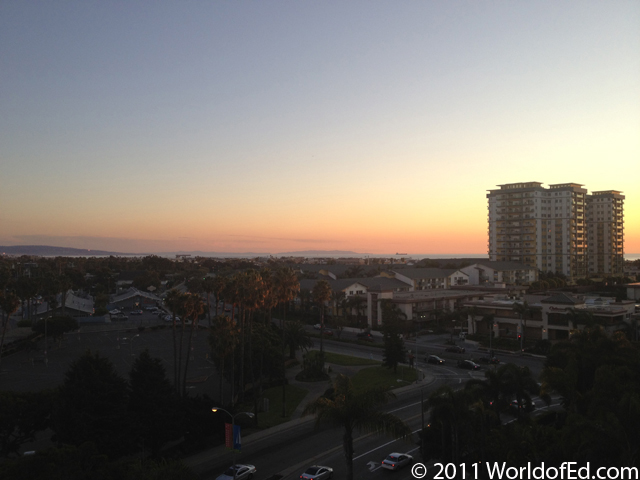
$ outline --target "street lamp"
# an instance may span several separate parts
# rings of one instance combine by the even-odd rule
[[[224,409],[216,407],[212,407],[212,412],[217,413],[215,412],[221,411],[226,413],[230,416],[232,421],[231,433],[232,441],[231,439],[232,455],[232,459],[233,477],[235,480],[237,471],[236,466],[235,455],[236,451],[234,447],[235,421],[235,417],[241,415],[246,415],[250,418],[254,418],[256,416],[250,412],[239,412],[235,414],[235,415]]]

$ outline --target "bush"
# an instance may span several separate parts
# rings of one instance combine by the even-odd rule
[[[28,320],[19,320],[16,325],[17,327],[22,328],[29,328],[32,326],[30,321]]]

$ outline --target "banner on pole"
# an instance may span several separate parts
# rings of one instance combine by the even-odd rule
[[[232,425],[228,423],[225,423],[225,446],[228,448],[232,448]]]
[[[240,430],[241,430],[240,426],[236,425],[234,426],[233,439],[233,448],[238,451],[242,450],[241,449],[241,435]]]

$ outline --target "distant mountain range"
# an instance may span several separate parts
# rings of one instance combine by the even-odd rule
[[[145,255],[143,254],[131,254],[99,250],[71,248],[67,247],[46,246],[40,245],[18,245],[16,246],[0,246],[0,254],[15,255],[53,256],[91,256],[114,255]]]
[[[152,253],[130,253],[117,252],[100,250],[38,245],[19,245],[15,246],[0,246],[0,254],[13,255],[56,256],[141,256],[152,255]],[[240,253],[218,252],[190,251],[177,251],[169,252],[153,253],[160,256],[189,255],[195,256],[224,257],[250,257],[267,256],[271,255],[270,253],[244,252]],[[319,250],[310,250],[306,251],[284,252],[275,254],[275,256],[296,256],[319,255],[363,255],[352,251],[347,251],[333,250],[329,251]]]

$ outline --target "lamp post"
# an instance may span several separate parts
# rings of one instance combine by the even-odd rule
[[[250,412],[239,412],[235,414],[232,414],[228,411],[224,409],[216,407],[212,407],[212,412],[217,413],[215,412],[221,411],[227,413],[231,418],[232,424],[231,422],[232,428],[231,426],[232,438],[231,444],[232,450],[232,459],[233,477],[235,480],[237,471],[236,466],[235,455],[236,451],[234,447],[235,421],[236,416],[242,415],[246,415],[250,418],[254,418],[254,414]]]

